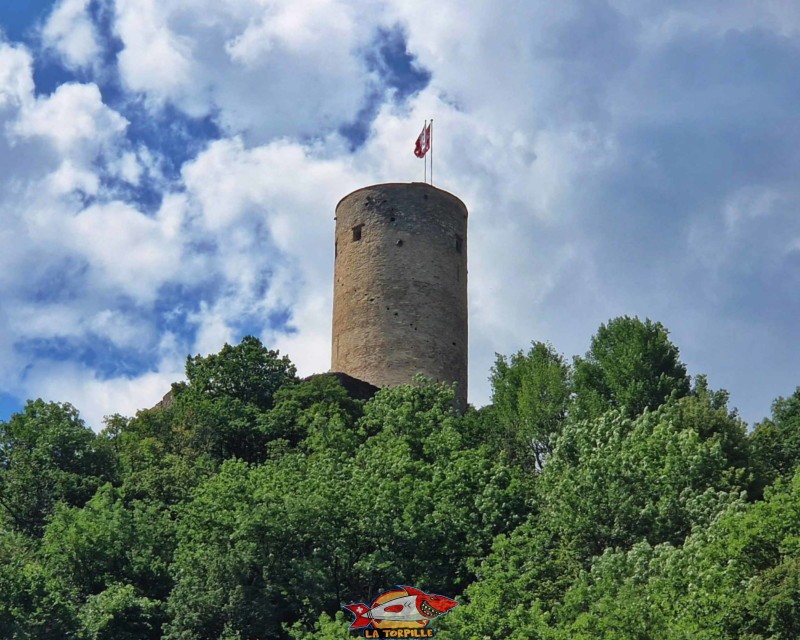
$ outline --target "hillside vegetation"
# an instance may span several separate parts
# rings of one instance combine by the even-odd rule
[[[212,356],[187,359],[187,382],[173,385],[174,403],[129,417],[110,416],[99,435],[87,428],[72,405],[35,400],[0,426],[0,637],[17,639],[140,640],[328,639],[349,637],[342,603],[367,601],[395,585],[406,584],[457,598],[461,605],[435,623],[440,640],[495,639],[582,640],[796,640],[800,635],[800,393],[774,401],[772,416],[750,430],[729,407],[727,393],[713,390],[703,375],[690,377],[662,324],[622,316],[600,326],[586,355],[567,361],[548,344],[535,342],[528,350],[497,359],[491,373],[492,405],[457,415],[452,388],[420,379],[417,385],[384,389],[367,402],[352,399],[334,376],[322,375],[300,382],[290,361],[251,337]]]

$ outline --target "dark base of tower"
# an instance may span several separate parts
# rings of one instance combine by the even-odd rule
[[[333,376],[341,383],[352,399],[367,401],[373,397],[381,388],[363,380],[342,372],[326,372],[328,373],[314,374],[302,379],[302,382],[306,382],[321,376]],[[453,407],[459,414],[463,415],[467,409],[467,400],[456,395],[453,403]]]
[[[359,379],[342,372],[330,372],[321,374],[314,374],[303,379],[303,382],[308,381],[320,376],[332,376],[336,378],[345,389],[350,397],[357,400],[368,400],[374,396],[380,389],[380,388],[368,382]]]
[[[301,382],[307,382],[312,380],[321,376],[330,376],[335,377],[344,388],[352,399],[366,401],[372,398],[381,388],[370,383],[342,372],[326,372],[328,373],[313,374],[302,379]],[[174,404],[175,398],[174,391],[172,389],[163,396],[162,400],[149,409],[152,410],[167,409]],[[458,412],[462,414],[466,411],[466,402],[462,402],[456,397],[455,407]]]

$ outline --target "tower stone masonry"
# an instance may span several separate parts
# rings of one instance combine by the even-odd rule
[[[387,183],[362,188],[344,197],[336,207],[332,351],[332,371],[341,372],[380,387],[409,383],[418,372],[436,381],[457,383],[457,402],[462,412],[467,406],[468,315],[467,300],[467,210],[463,202],[450,193],[424,183]]]

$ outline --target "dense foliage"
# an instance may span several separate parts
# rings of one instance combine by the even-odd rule
[[[452,388],[425,381],[380,391],[369,401],[352,399],[334,375],[298,380],[291,362],[250,337],[213,355],[187,359],[187,382],[173,385],[172,401],[131,417],[111,416],[99,435],[87,428],[72,405],[34,401],[0,427],[0,638],[99,640],[255,640],[265,638],[328,639],[349,637],[342,603],[369,600],[396,583],[456,596],[461,605],[436,623],[440,639],[713,639],[784,640],[800,638],[800,391],[774,402],[772,416],[750,430],[730,408],[725,391],[712,391],[703,375],[691,381],[663,325],[624,316],[600,326],[586,355],[570,362],[544,342],[497,360],[491,372],[492,405],[458,415]]]

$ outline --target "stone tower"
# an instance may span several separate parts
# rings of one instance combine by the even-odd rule
[[[457,398],[461,411],[467,407],[467,209],[461,200],[449,193],[424,183],[389,183],[362,188],[344,197],[336,207],[335,251],[332,350],[332,371],[342,372],[380,387],[408,383],[418,372],[438,381],[458,383]]]

